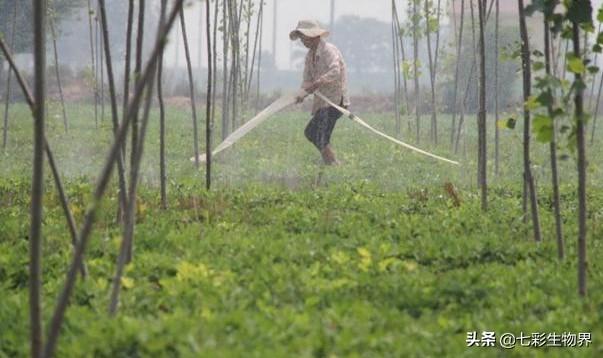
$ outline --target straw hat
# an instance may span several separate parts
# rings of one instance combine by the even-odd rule
[[[314,20],[302,20],[298,22],[296,29],[290,32],[289,36],[292,41],[296,40],[300,37],[300,33],[306,36],[311,38],[318,37],[325,37],[329,35],[329,31],[322,28],[318,22]]]

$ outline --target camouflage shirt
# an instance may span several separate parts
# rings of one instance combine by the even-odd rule
[[[323,83],[317,88],[321,93],[333,102],[339,104],[343,101],[343,106],[349,106],[350,103],[347,88],[347,74],[346,65],[340,52],[334,45],[321,40],[319,44],[315,50],[310,50],[305,58],[304,81],[302,88],[318,80]],[[315,97],[312,112],[315,113],[318,109],[330,106],[319,98]]]

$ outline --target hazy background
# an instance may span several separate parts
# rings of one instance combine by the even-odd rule
[[[348,65],[350,92],[355,95],[392,95],[394,86],[391,22],[392,14],[391,0],[335,0],[334,13],[331,14],[331,0],[265,0],[263,18],[261,92],[266,93],[291,90],[299,86],[304,56],[307,51],[299,42],[291,42],[287,36],[300,19],[316,19],[330,29],[332,14],[334,19],[332,35],[328,40],[340,47]],[[78,72],[90,65],[90,42],[87,5],[84,0],[69,0],[84,5],[71,14],[62,16],[57,24],[59,61],[64,75],[69,69],[77,78]],[[207,59],[205,31],[205,1],[194,0],[188,2],[185,12],[186,23],[197,91],[202,91],[206,77]],[[453,22],[450,13],[452,0],[442,0],[439,76],[437,83],[443,95],[449,92],[455,62]],[[186,85],[186,64],[180,26],[173,27],[164,59],[167,74],[166,89],[174,95],[185,95]],[[127,0],[106,0],[111,30],[110,37],[116,72],[123,73]],[[518,42],[516,2],[512,0],[501,0],[501,8],[506,8],[509,13],[501,15],[503,25],[501,48]],[[147,1],[145,48],[149,49],[155,38],[159,1]],[[506,72],[500,75],[508,86],[507,90],[512,99],[517,95],[515,69],[510,62]],[[541,21],[534,17],[530,22],[533,47],[541,43]],[[473,51],[466,47],[460,59],[465,74],[470,76]],[[408,1],[396,1],[400,20],[403,25],[408,22],[406,14]],[[25,70],[33,68],[30,58],[25,49],[19,57],[19,64]],[[424,38],[420,42],[419,57],[423,66],[427,65],[426,44]],[[466,9],[465,45],[470,42],[470,15]],[[423,67],[421,80],[423,87],[429,86],[428,71]],[[218,70],[222,69],[221,38],[218,38]],[[406,38],[405,43],[407,56],[412,53],[411,38]],[[258,0],[250,30],[255,31]],[[49,42],[48,63],[53,64],[52,48]],[[9,23],[0,24],[0,31],[7,32]],[[595,0],[595,15],[603,0]],[[489,45],[493,44],[492,30],[486,40]],[[0,11],[11,11],[4,6],[0,0]]]

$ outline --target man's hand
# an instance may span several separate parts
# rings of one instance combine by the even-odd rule
[[[296,104],[298,104],[302,103],[307,95],[300,95],[296,97]]]
[[[320,80],[318,80],[304,87],[304,90],[309,93],[313,93],[314,92],[319,88],[322,83]]]

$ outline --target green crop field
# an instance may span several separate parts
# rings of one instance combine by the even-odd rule
[[[280,114],[215,159],[214,188],[208,193],[204,188],[205,171],[189,162],[193,150],[190,112],[171,109],[167,118],[168,210],[159,209],[158,114],[152,113],[142,167],[133,260],[123,277],[120,307],[115,318],[108,315],[109,293],[122,233],[116,219],[117,196],[115,178],[99,214],[86,255],[89,277],[78,282],[59,339],[57,357],[149,357],[153,356],[272,357],[415,357],[457,356],[603,357],[603,272],[599,256],[603,254],[603,212],[602,157],[596,153],[601,141],[589,148],[588,194],[588,297],[578,298],[576,278],[576,165],[571,152],[561,151],[569,157],[560,162],[561,195],[568,259],[557,261],[548,162],[548,146],[534,142],[533,150],[544,242],[534,244],[521,212],[521,128],[501,131],[501,172],[495,177],[493,160],[493,121],[489,119],[489,212],[482,213],[476,183],[476,158],[450,152],[448,116],[442,114],[440,145],[429,145],[427,115],[424,119],[425,136],[418,146],[463,163],[457,167],[420,156],[376,137],[344,118],[334,132],[333,145],[344,165],[325,168],[319,164],[319,154],[302,136],[308,115],[297,111]],[[8,146],[0,161],[0,357],[26,356],[29,352],[28,249],[32,132],[32,117],[24,105],[12,106]],[[109,116],[96,129],[91,106],[69,106],[70,130],[65,135],[57,107],[51,107],[47,135],[63,177],[76,221],[80,224],[112,137]],[[46,167],[43,232],[43,317],[47,323],[63,284],[72,253],[70,239],[50,173]],[[467,347],[468,332],[525,335],[576,333],[590,333],[593,341],[586,347],[479,347]],[[391,134],[395,127],[391,115],[359,113],[367,122]],[[475,115],[467,116],[466,153],[475,153]],[[405,129],[403,139],[416,144]]]

